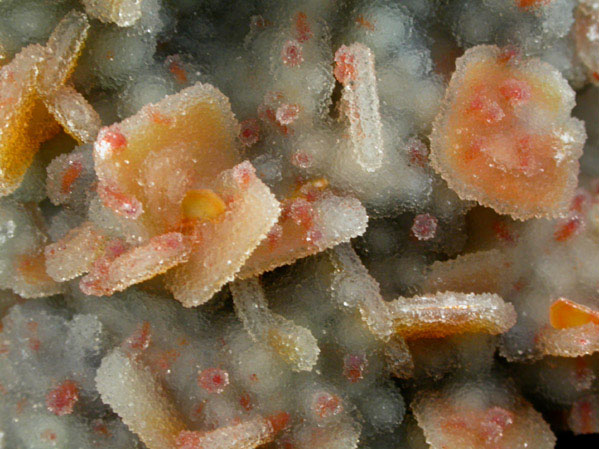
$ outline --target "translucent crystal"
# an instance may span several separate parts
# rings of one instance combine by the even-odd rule
[[[329,257],[335,269],[332,278],[331,288],[333,300],[337,302],[338,306],[357,308],[363,320],[374,335],[383,341],[387,341],[393,332],[393,324],[386,303],[381,296],[379,284],[369,273],[349,243],[343,243],[328,251]]]
[[[433,449],[452,447],[467,449],[496,448],[496,447],[549,449],[554,447],[556,439],[549,426],[538,412],[526,401],[507,388],[503,391],[496,386],[492,387],[487,383],[464,382],[435,392],[424,392],[417,395],[411,407],[417,420],[424,432],[427,441]]]
[[[40,142],[46,138],[48,130],[46,125],[50,117],[36,98],[36,81],[39,71],[40,64],[47,55],[46,50],[37,44],[25,48],[8,64],[0,68],[0,119],[3,124],[0,134],[0,195],[4,196],[10,194],[18,187],[36,152]]]
[[[44,252],[46,260],[46,271],[55,281],[60,282],[72,279],[87,272],[92,268],[94,263],[103,253],[106,238],[91,222],[85,222],[84,224],[69,231],[66,236],[62,239],[45,247]]]
[[[196,221],[191,223],[190,230],[192,242],[192,250],[189,262],[171,271],[168,277],[168,284],[175,297],[187,307],[195,306],[205,302],[226,283],[232,280],[253,251],[265,237],[279,216],[279,204],[268,188],[256,177],[254,167],[248,162],[243,162],[232,169],[224,172],[213,185],[213,190],[222,198],[227,198],[227,210],[214,221]]]
[[[121,27],[127,27],[133,25],[141,18],[142,12],[141,6],[142,0],[82,0],[87,13],[92,17],[96,18],[103,22],[112,22]]]
[[[344,46],[340,47],[335,54],[335,77],[344,87],[342,95],[342,110],[349,120],[349,131],[352,151],[359,164],[368,171],[374,171],[381,166],[383,159],[382,125],[379,110],[379,100],[377,90],[374,57],[370,49],[361,43],[355,43],[348,47]]]
[[[243,323],[246,330],[255,341],[270,346],[273,350],[296,370],[301,371],[310,371],[316,363],[320,350],[314,337],[309,330],[296,324],[280,315],[272,312],[268,309],[268,304],[258,280],[255,278],[235,281],[230,287],[233,295],[233,299],[236,313]]]
[[[175,448],[179,449],[252,449],[272,441],[277,433],[285,426],[290,416],[285,412],[265,418],[260,417],[237,424],[206,432],[194,431],[184,431],[180,433],[177,439]]]
[[[252,277],[280,266],[292,263],[296,260],[319,252],[355,237],[364,233],[368,219],[365,209],[356,198],[338,196],[327,190],[312,196],[300,196],[282,201],[282,213],[278,222],[271,230],[267,237],[253,253],[244,266],[237,277],[243,278]]]
[[[40,68],[40,72],[38,82],[38,88],[41,95],[48,96],[52,94],[54,90],[63,85],[67,80],[73,71],[83,48],[85,43],[90,25],[86,15],[80,12],[73,10],[62,19],[52,33],[46,45],[48,55]]]
[[[107,255],[96,260],[87,275],[81,279],[80,286],[84,293],[99,296],[110,295],[116,291],[121,291],[134,284],[150,279],[159,274],[164,273],[171,268],[188,261],[192,250],[191,242],[179,233],[173,232],[153,237],[145,244],[129,249],[125,249],[121,254]]]
[[[49,111],[63,128],[67,132],[81,143],[90,143],[94,141],[98,133],[101,126],[101,121],[98,114],[82,95],[73,88],[69,86],[61,86],[46,97],[45,103]]]
[[[407,298],[400,298],[388,303],[389,311],[396,333],[407,338],[442,337],[458,333],[477,332],[496,334],[506,332],[516,323],[516,314],[512,305],[504,302],[497,294],[469,294],[450,292],[439,292],[439,293]]]
[[[108,404],[114,412],[118,414],[131,431],[135,432],[149,449],[171,449],[176,447],[177,437],[186,428],[183,421],[164,389],[149,370],[141,362],[128,357],[120,349],[116,349],[104,357],[97,373],[96,380],[97,389],[104,403]]]

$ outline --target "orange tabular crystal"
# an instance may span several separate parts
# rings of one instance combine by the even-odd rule
[[[316,194],[319,185],[315,185],[316,189],[304,193],[300,192],[283,201],[282,205],[283,211],[274,231],[254,252],[248,260],[238,276],[243,279],[292,263],[296,260],[317,253],[362,234],[366,228],[368,217],[364,208],[357,199],[350,197],[342,198],[333,194],[330,190],[326,189]],[[330,219],[334,215],[348,218],[342,223]]]
[[[481,392],[479,386],[472,384],[471,391],[461,389],[457,391],[425,392],[417,395],[412,404],[414,414],[426,437],[427,441],[432,449],[458,448],[463,449],[509,449],[522,448],[549,449],[554,447],[555,437],[541,415],[528,402],[512,393],[498,400]]]
[[[590,323],[599,325],[599,312],[590,308],[564,298],[560,298],[551,305],[549,310],[550,322],[553,327],[557,329],[562,329],[581,326]]]
[[[171,268],[187,261],[191,250],[190,242],[181,234],[175,232],[152,237],[147,243],[124,252],[109,262],[107,266],[103,264],[94,265],[89,274],[82,279],[80,286],[84,293],[99,296],[110,295],[116,291],[121,291],[132,285],[152,278],[157,275],[165,272]]]
[[[2,126],[0,133],[0,195],[4,196],[13,192],[19,185],[33,158],[41,142],[45,136],[39,128],[46,129],[46,125],[40,127],[40,122],[45,124],[49,122],[47,114],[44,109],[40,109],[36,93],[36,79],[41,61],[47,56],[46,50],[38,45],[32,45],[22,50],[11,62],[0,69],[0,119]]]
[[[194,242],[189,262],[170,271],[168,281],[176,299],[180,300],[186,307],[196,306],[205,302],[226,283],[231,281],[253,251],[265,237],[276,221],[280,211],[278,202],[268,188],[256,176],[253,166],[249,162],[245,162],[225,171],[210,185],[213,191],[226,202],[226,211],[215,221],[198,221],[191,230]]]
[[[574,93],[556,69],[538,60],[526,60],[516,56],[505,60],[500,49],[493,46],[478,46],[469,50],[457,62],[457,68],[448,88],[444,105],[435,121],[431,138],[431,163],[461,198],[473,200],[519,219],[559,216],[566,211],[577,182],[578,161],[585,138],[583,124],[569,115],[574,103]]]
[[[407,338],[437,338],[462,333],[481,333],[498,334],[506,332],[516,323],[516,313],[512,305],[503,301],[497,294],[467,294],[451,292],[444,292],[433,295],[425,295],[408,298],[401,298],[388,303],[390,315],[397,333]]]
[[[92,266],[95,260],[102,254],[106,239],[90,222],[85,222],[81,226],[71,229],[61,240],[46,246],[45,250],[46,266],[46,272],[56,281],[60,282],[72,279],[88,271]]]
[[[180,433],[176,441],[176,449],[251,449],[272,441],[277,433],[279,433],[287,424],[290,416],[286,413],[280,413],[265,418],[259,417],[250,420],[224,427],[221,427],[209,432],[191,431],[184,431]]]
[[[135,115],[118,124],[102,129],[94,145],[94,159],[100,184],[110,186],[129,198],[139,201],[144,212],[140,218],[157,234],[166,231],[165,215],[175,222],[182,220],[181,202],[191,184],[202,186],[209,185],[221,171],[233,167],[239,160],[236,141],[239,131],[239,126],[232,112],[227,98],[211,85],[198,83],[162,100],[158,104],[148,105]],[[173,179],[181,189],[173,192]],[[166,119],[156,122],[156,112]]]

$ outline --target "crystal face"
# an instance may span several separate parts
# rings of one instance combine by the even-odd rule
[[[261,447],[284,449],[550,449],[599,432],[599,0],[279,0],[0,0],[0,449],[251,449]]]

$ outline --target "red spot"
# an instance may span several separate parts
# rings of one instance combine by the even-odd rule
[[[593,405],[587,400],[583,400],[576,403],[574,407],[578,409],[577,411],[579,415],[581,423],[581,432],[586,434],[595,433],[596,431],[593,425],[594,420],[593,419],[594,411]]]
[[[438,221],[437,218],[429,214],[420,214],[415,216],[411,230],[412,235],[419,240],[424,241],[430,240],[435,237],[438,225]]]
[[[180,352],[173,350],[167,350],[158,355],[158,357],[156,358],[153,366],[160,371],[168,371],[171,367],[174,362],[179,358]]]
[[[593,77],[595,81],[599,81],[599,72],[594,72],[592,73],[592,77]]]
[[[209,368],[199,373],[198,378],[198,382],[199,386],[210,393],[222,393],[229,384],[229,376],[227,372],[221,369],[217,368]]]
[[[278,433],[285,428],[288,424],[290,419],[290,415],[285,412],[280,412],[275,414],[271,415],[266,418],[270,423],[275,434]]]
[[[298,12],[295,16],[295,32],[297,40],[301,43],[305,42],[310,39],[313,35],[310,25],[309,26],[307,15],[303,12]]]
[[[270,230],[267,235],[267,240],[271,249],[275,247],[281,240],[283,236],[283,227],[277,223]]]
[[[497,221],[492,224],[492,229],[496,237],[500,240],[507,243],[512,244],[516,243],[516,238],[506,223],[502,221]]]
[[[47,429],[40,435],[42,439],[52,442],[54,442],[57,438],[57,437],[56,433],[49,429]]]
[[[140,201],[133,196],[129,196],[118,190],[118,188],[100,183],[97,187],[97,192],[104,205],[120,215],[130,219],[137,219],[143,212],[143,207]]]
[[[504,64],[508,63],[519,55],[519,52],[517,48],[513,47],[506,47],[501,50],[499,57],[498,55],[498,62]]]
[[[291,164],[299,168],[304,168],[302,169],[308,168],[312,166],[313,160],[312,156],[307,153],[300,151],[296,151],[291,158]]]
[[[151,339],[151,331],[150,322],[145,321],[140,325],[139,325],[132,335],[127,338],[125,345],[129,348],[136,351],[141,351],[145,350],[149,346]]]
[[[46,397],[46,405],[49,411],[59,416],[67,415],[72,413],[75,404],[79,398],[79,391],[78,386],[74,381],[66,380],[49,392]]]
[[[187,73],[183,67],[179,55],[174,55],[167,58],[168,68],[170,72],[174,77],[176,81],[180,84],[186,84],[188,81]]]
[[[241,130],[239,136],[241,143],[245,146],[250,147],[258,142],[260,138],[260,127],[259,123],[257,119],[249,119],[241,122]]]
[[[371,22],[366,19],[363,15],[359,15],[355,20],[355,23],[359,26],[369,31],[374,32],[375,30],[375,25]]]
[[[296,224],[307,230],[311,229],[314,225],[314,210],[310,202],[303,198],[298,198],[285,203],[283,210],[283,218],[291,219]]]
[[[258,380],[258,376],[254,373],[249,376],[249,377],[252,382],[257,382]]]
[[[248,162],[237,165],[233,169],[233,177],[240,187],[244,189],[248,188],[255,175],[255,171],[253,166]]]
[[[28,338],[28,342],[29,348],[33,351],[38,351],[41,345],[41,343],[38,337],[38,323],[34,321],[27,323]]]
[[[585,191],[579,191],[572,200],[570,207],[570,211],[575,212],[582,213],[590,201],[591,200],[589,194]]]
[[[239,402],[242,408],[247,411],[251,411],[253,408],[253,404],[250,395],[247,393],[243,393],[245,394],[242,394],[239,400]]]
[[[486,441],[493,442],[497,442],[503,435],[506,428],[513,424],[515,420],[515,416],[512,412],[501,407],[496,406],[487,410],[481,423],[479,432],[480,432]]]
[[[275,116],[277,121],[282,125],[288,125],[292,123],[297,119],[299,115],[300,109],[299,105],[295,104],[285,104],[285,103],[278,107]]]
[[[178,449],[202,449],[204,445],[204,432],[196,431],[181,431],[177,437],[175,443],[175,447]]]
[[[515,0],[517,6],[523,9],[535,8],[549,4],[552,0]]]
[[[573,217],[564,223],[560,224],[554,233],[554,239],[559,242],[563,242],[567,240],[576,234],[577,234],[582,224],[581,220],[577,217]]]
[[[336,65],[334,69],[334,76],[339,82],[345,86],[351,81],[355,81],[357,78],[357,73],[355,65],[355,58],[347,46],[344,45],[339,48],[335,54],[335,61]]]
[[[127,144],[127,139],[120,131],[117,127],[113,126],[113,127],[107,129],[102,133],[101,142],[102,145],[106,145],[111,154],[115,154],[115,150],[122,150],[126,148]]]
[[[103,421],[99,419],[93,423],[93,430],[95,433],[104,437],[109,437],[113,434],[109,431],[106,425]]]
[[[327,418],[339,414],[343,409],[342,403],[340,398],[336,395],[331,394],[327,392],[320,392],[315,394],[313,401],[312,407],[315,414],[320,418]]]
[[[343,375],[352,383],[356,383],[363,379],[367,364],[366,356],[360,355],[354,355],[350,354],[350,355],[345,356],[344,361],[343,371]]]
[[[205,401],[202,401],[197,405],[193,411],[194,414],[198,417],[202,416],[205,406]]]
[[[425,143],[418,139],[412,139],[408,144],[408,152],[410,160],[410,165],[415,165],[421,167],[426,167],[428,163],[428,158],[429,152],[428,148]]]
[[[156,124],[165,125],[169,125],[173,123],[173,119],[165,115],[158,111],[156,107],[151,105],[145,108],[147,112],[151,121]]]
[[[288,40],[283,46],[281,52],[281,56],[282,62],[286,65],[290,67],[297,67],[301,65],[304,61],[303,54],[303,49],[301,45],[298,41],[294,40]]]
[[[477,119],[489,124],[493,124],[502,120],[506,116],[499,104],[485,95],[480,93],[475,93],[472,98],[466,111],[467,112],[474,115]]]
[[[16,414],[19,415],[23,412],[24,409],[28,402],[26,398],[22,398],[24,399],[19,400],[17,404],[16,405]]]
[[[500,86],[499,90],[504,99],[512,105],[516,105],[525,103],[530,100],[531,96],[531,90],[530,85],[526,82],[521,80],[513,79],[514,78],[505,80]]]
[[[71,193],[71,189],[73,184],[79,177],[83,169],[81,162],[77,161],[69,161],[69,167],[65,171],[62,177],[61,188],[61,192],[66,195]]]

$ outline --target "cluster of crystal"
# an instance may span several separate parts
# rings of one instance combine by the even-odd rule
[[[599,7],[597,0],[362,0],[200,1],[178,0],[0,0],[0,449],[251,449],[262,447],[293,449],[552,449],[562,431],[584,434],[599,433]]]

